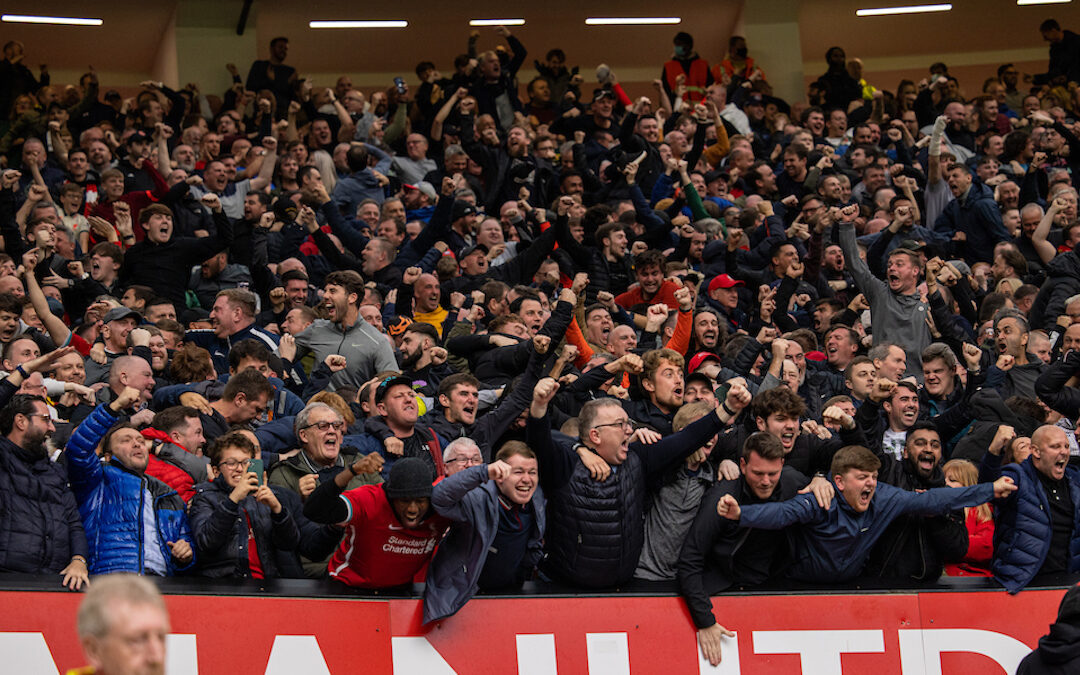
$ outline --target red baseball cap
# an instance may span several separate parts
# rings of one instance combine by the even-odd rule
[[[689,363],[688,372],[692,373],[707,360],[712,359],[720,363],[720,358],[716,353],[702,351],[697,353],[690,359]]]
[[[734,279],[727,274],[720,274],[712,279],[708,287],[708,291],[711,292],[718,288],[730,289],[729,288],[745,285],[743,281]]]

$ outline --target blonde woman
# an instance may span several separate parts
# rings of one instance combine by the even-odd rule
[[[989,568],[993,553],[993,540],[994,526],[993,513],[988,502],[978,506],[965,508],[965,519],[969,540],[968,550],[962,562],[945,565],[946,573],[951,576],[992,576]],[[943,468],[946,484],[950,487],[964,487],[974,485],[978,482],[978,471],[974,464],[969,461],[961,459],[954,459],[946,463]]]

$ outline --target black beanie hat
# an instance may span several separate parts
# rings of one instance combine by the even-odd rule
[[[388,479],[384,486],[386,494],[389,499],[410,499],[430,497],[432,493],[432,484],[433,478],[431,468],[421,459],[414,457],[405,457],[397,460],[391,468]]]

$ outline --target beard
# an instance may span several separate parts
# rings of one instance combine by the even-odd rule
[[[44,459],[49,456],[49,449],[47,444],[48,438],[44,432],[32,432],[25,435],[22,444],[23,449],[29,453],[35,458]]]
[[[413,368],[420,359],[422,355],[422,351],[418,349],[411,354],[404,355],[401,365],[403,371],[410,370]]]

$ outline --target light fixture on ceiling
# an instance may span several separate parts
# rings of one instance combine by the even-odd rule
[[[62,25],[85,26],[102,26],[103,20],[99,18],[54,17],[48,16],[26,15],[17,15],[5,14],[0,17],[0,21],[11,23],[22,23],[43,24]]]
[[[1055,4],[1063,4],[1071,2],[1071,0],[1017,0],[1016,4],[1021,6],[1032,5]]]
[[[932,4],[930,5],[919,5],[860,9],[855,12],[858,17],[873,16],[908,14],[949,11],[953,8],[952,4]]]
[[[309,22],[309,28],[404,28],[408,26],[408,21],[404,20],[313,20]]]
[[[469,25],[474,27],[487,26],[518,26],[526,24],[524,18],[509,18],[507,19],[474,19],[469,21]]]
[[[677,17],[592,17],[585,20],[586,25],[662,25],[677,24],[681,23],[681,18]]]

